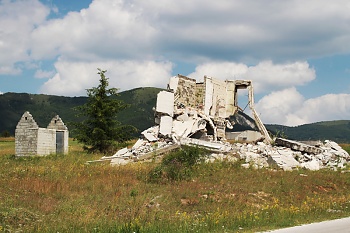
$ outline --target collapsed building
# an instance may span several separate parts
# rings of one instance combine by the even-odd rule
[[[213,152],[208,158],[208,162],[218,159],[232,161],[239,159],[247,161],[243,166],[259,168],[271,166],[276,166],[286,170],[302,167],[313,170],[317,170],[324,167],[341,168],[350,160],[348,153],[335,143],[328,141],[315,146],[280,138],[272,140],[254,107],[254,98],[252,80],[220,80],[204,75],[204,81],[200,82],[182,75],[178,75],[170,78],[167,89],[158,93],[156,105],[154,109],[155,115],[155,126],[143,131],[141,136],[132,148],[123,148],[112,156],[103,156],[99,161],[111,161],[111,165],[120,165],[135,161],[148,159],[166,153],[183,145],[193,145],[206,148]],[[232,116],[239,114],[241,118],[245,116],[238,104],[238,92],[237,91],[245,88],[248,92],[248,105],[253,115],[254,123],[249,119],[243,119],[256,131],[230,132],[235,126],[235,122],[231,120]],[[226,139],[238,139],[241,143],[229,144]]]
[[[253,89],[252,82],[247,80],[227,80],[223,81],[206,76],[204,78],[204,82],[196,82],[196,80],[180,75],[171,77],[166,91],[162,91],[158,93],[155,111],[155,121],[159,128],[159,135],[171,137],[176,141],[186,138],[195,138],[207,141],[226,141],[226,128],[233,129],[233,123],[229,118],[239,111],[238,102],[238,89],[248,89],[248,103],[254,117],[255,122],[261,134],[260,139],[268,143],[272,141],[266,129],[255,110],[254,105]]]

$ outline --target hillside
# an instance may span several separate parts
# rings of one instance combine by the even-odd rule
[[[75,107],[83,104],[87,101],[87,97],[68,97],[38,94],[16,93],[6,93],[0,96],[0,133],[7,131],[13,136],[18,121],[25,111],[29,111],[33,116],[40,127],[46,127],[54,116],[58,114],[71,131],[71,122],[80,120],[75,116],[78,113],[72,110]],[[157,88],[147,87],[143,88],[139,88],[127,91],[121,92],[117,98],[130,105],[130,107],[119,114],[118,119],[124,124],[130,124],[141,130],[148,128],[154,121],[153,112],[152,108],[155,106],[157,93],[161,90]]]
[[[46,127],[54,116],[58,114],[66,124],[70,130],[72,129],[70,122],[78,121],[79,119],[75,117],[76,113],[72,108],[83,104],[87,101],[87,97],[68,97],[38,94],[16,93],[6,93],[0,96],[0,134],[7,131],[12,135],[14,135],[15,128],[20,118],[25,111],[29,111],[33,116],[40,127]],[[291,127],[280,125],[266,125],[267,129],[274,135],[282,135],[290,139],[299,140],[324,140],[326,139],[333,140],[339,143],[350,143],[350,120],[344,120],[340,121],[334,121],[314,123],[295,127]],[[152,108],[155,106],[157,94],[161,89],[149,87],[137,88],[119,93],[118,99],[122,100],[131,106],[118,115],[118,120],[125,124],[129,124],[133,125],[141,131],[153,125],[154,125],[154,117]],[[245,130],[247,126],[242,125],[239,128],[237,123],[234,130]],[[242,121],[236,116],[233,120],[238,122]]]
[[[266,125],[266,128],[275,135],[277,134],[284,135],[289,139],[304,141],[309,140],[325,140],[327,139],[335,141],[339,143],[350,143],[350,120],[339,120],[337,121],[330,121],[320,122],[293,127],[291,127],[280,125]]]

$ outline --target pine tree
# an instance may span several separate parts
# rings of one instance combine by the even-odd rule
[[[88,101],[83,105],[76,108],[79,112],[78,117],[83,116],[83,121],[74,124],[75,126],[75,131],[76,139],[84,145],[84,149],[90,152],[112,153],[118,143],[122,143],[132,138],[132,134],[137,131],[135,127],[128,125],[122,125],[116,118],[117,114],[128,106],[125,103],[112,97],[117,96],[118,88],[108,88],[108,78],[105,77],[106,70],[102,70],[98,68],[100,78],[98,87],[94,87],[90,89],[87,89]]]

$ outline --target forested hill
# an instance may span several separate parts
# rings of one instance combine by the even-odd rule
[[[0,96],[0,135],[8,132],[13,135],[18,122],[25,111],[29,111],[33,116],[40,127],[47,127],[50,121],[55,115],[59,115],[71,131],[72,128],[69,123],[80,120],[74,116],[78,113],[71,108],[84,104],[87,100],[87,97],[68,97],[38,94],[16,93],[6,93]],[[344,120],[340,121],[332,121],[309,124],[296,127],[289,127],[281,125],[266,125],[267,129],[275,135],[279,135],[290,139],[299,140],[323,140],[327,139],[335,141],[339,143],[350,143],[350,120]],[[128,124],[133,125],[141,131],[154,125],[154,114],[152,109],[156,104],[157,93],[162,89],[149,87],[137,88],[119,93],[118,99],[122,100],[131,105],[129,108],[123,111],[118,115],[118,119],[124,124]]]
[[[68,97],[48,95],[38,94],[16,93],[6,93],[0,96],[0,135],[8,132],[13,136],[18,122],[25,111],[29,111],[40,127],[47,127],[51,120],[55,115],[59,115],[70,130],[72,128],[70,122],[80,121],[75,115],[79,112],[73,111],[74,107],[82,105],[87,102],[87,97]],[[154,124],[154,116],[152,108],[155,106],[157,94],[161,89],[149,87],[138,88],[127,91],[120,92],[117,98],[130,105],[130,107],[119,114],[118,119],[124,124],[130,124],[141,130],[145,129]]]
[[[287,137],[289,139],[304,141],[313,140],[331,140],[335,141],[339,143],[350,143],[350,120],[340,120],[336,121],[328,121],[302,125],[301,126],[291,127],[280,125],[266,125],[267,129],[272,132],[276,135],[276,134]]]

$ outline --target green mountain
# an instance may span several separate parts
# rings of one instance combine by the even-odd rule
[[[302,141],[313,140],[332,140],[338,143],[350,143],[350,120],[340,120],[336,121],[330,121],[320,122],[293,127],[291,127],[280,125],[266,125],[266,127],[272,134],[277,135],[284,136],[289,139]]]
[[[72,109],[75,107],[83,104],[87,102],[87,97],[68,97],[48,95],[38,94],[16,93],[6,93],[0,96],[0,134],[7,131],[13,136],[18,122],[25,111],[29,111],[33,116],[40,127],[46,127],[55,115],[59,115],[70,130],[72,129],[71,122],[79,121],[80,119],[76,117],[77,112]],[[118,116],[118,120],[125,124],[129,124],[134,125],[137,129],[142,130],[146,129],[154,124],[154,117],[152,108],[155,106],[157,94],[161,89],[149,87],[139,88],[127,91],[120,92],[117,98],[129,104],[129,108],[121,112]]]
[[[14,136],[15,129],[18,122],[25,111],[29,111],[33,116],[40,127],[47,127],[50,121],[55,115],[59,115],[71,131],[72,127],[70,123],[81,120],[74,115],[78,114],[72,108],[83,104],[87,101],[87,97],[68,97],[38,94],[16,93],[6,93],[0,96],[0,134],[7,132]],[[290,139],[303,141],[304,140],[323,140],[327,139],[335,141],[339,143],[350,143],[350,120],[342,120],[340,121],[329,121],[303,125],[295,127],[291,127],[280,125],[266,125],[266,127],[272,134],[286,137]],[[122,100],[131,106],[118,114],[118,120],[125,124],[129,124],[134,126],[141,131],[154,125],[154,114],[152,109],[156,104],[157,93],[162,89],[158,88],[147,87],[143,88],[137,88],[119,93],[118,99]],[[236,121],[235,131],[244,130],[250,125],[239,124],[242,120],[240,116],[236,116],[232,120]],[[139,136],[138,132],[135,136]]]

